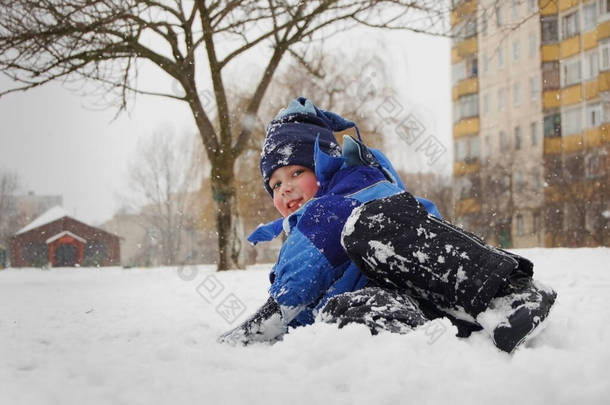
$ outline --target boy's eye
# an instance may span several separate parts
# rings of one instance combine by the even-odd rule
[[[296,177],[304,172],[305,171],[301,169],[297,169],[293,174],[293,177]]]
[[[281,186],[281,182],[278,182],[274,184],[271,187],[272,190],[280,189],[278,188]]]

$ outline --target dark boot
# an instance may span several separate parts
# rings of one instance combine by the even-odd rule
[[[357,291],[341,294],[331,298],[323,308],[320,313],[321,320],[328,323],[337,323],[339,328],[351,323],[358,323],[367,326],[374,336],[383,329],[395,333],[406,333],[419,326],[424,324],[427,320],[415,301],[406,295],[396,292],[377,287],[367,287]]]
[[[492,301],[489,308],[478,316],[477,320],[491,335],[495,345],[501,350],[511,353],[521,344],[541,331],[541,325],[548,316],[557,296],[555,291],[528,277],[517,277],[510,278],[509,283],[501,290],[502,295]]]

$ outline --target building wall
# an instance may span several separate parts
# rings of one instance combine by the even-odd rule
[[[454,84],[454,196],[457,221],[483,235],[495,226],[495,242],[507,243],[512,247],[608,244],[608,218],[608,194],[610,111],[610,14],[607,0],[563,1],[556,0],[499,2],[492,0],[454,2],[451,22],[454,32],[466,33],[454,42],[452,57]],[[475,74],[459,65],[469,58],[477,68]],[[474,97],[479,107],[472,111],[464,101]],[[498,175],[505,178],[495,188],[488,185]],[[463,117],[464,104],[469,116]],[[485,216],[491,211],[496,211],[492,217]],[[470,19],[470,29],[464,29]],[[510,237],[498,237],[502,232]]]

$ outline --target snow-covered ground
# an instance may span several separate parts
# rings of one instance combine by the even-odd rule
[[[216,344],[216,336],[247,316],[266,300],[268,265],[245,270],[215,273],[212,267],[136,269],[11,269],[0,271],[0,404],[280,404],[479,404],[603,404],[610,402],[610,248],[592,249],[533,249],[518,251],[535,261],[536,278],[553,286],[560,293],[546,330],[511,356],[497,350],[481,331],[467,339],[457,339],[449,321],[436,321],[407,335],[381,334],[373,337],[364,327],[350,326],[338,331],[334,325],[320,324],[295,330],[278,344],[237,347]]]

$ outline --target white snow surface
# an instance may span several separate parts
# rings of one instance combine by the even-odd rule
[[[42,226],[69,215],[67,211],[63,208],[59,206],[55,206],[46,211],[27,225],[18,231],[16,234],[21,234],[26,232],[32,229]]]
[[[339,330],[336,326],[322,323],[292,331],[280,343],[233,347],[216,343],[216,337],[244,319],[267,299],[269,264],[244,270],[215,273],[212,267],[133,269],[110,268],[40,269],[8,269],[0,272],[0,404],[279,404],[515,404],[606,404],[610,395],[610,267],[610,248],[590,249],[532,249],[517,251],[535,261],[536,278],[558,290],[558,300],[543,332],[511,355],[498,351],[483,331],[463,340],[454,336],[455,328],[445,319],[403,335],[383,333],[373,337],[363,326],[351,325]],[[225,297],[237,297],[248,309],[231,325],[215,310]]]

